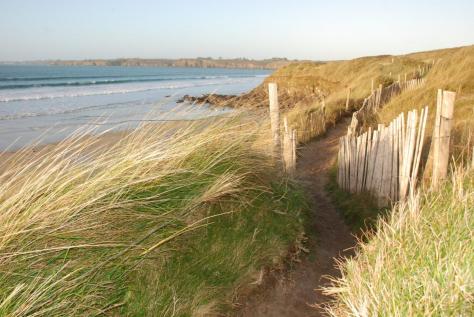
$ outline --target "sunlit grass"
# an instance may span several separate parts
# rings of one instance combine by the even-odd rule
[[[288,247],[302,232],[302,214],[305,202],[278,172],[279,167],[268,153],[268,124],[263,118],[237,115],[226,118],[217,118],[176,125],[145,125],[127,133],[115,141],[103,141],[107,137],[89,137],[89,131],[82,131],[57,145],[45,147],[36,152],[26,149],[3,160],[0,178],[0,316],[88,316],[106,314],[170,316],[174,314],[189,315],[200,309],[216,310],[232,300],[232,294],[238,286],[247,285],[254,274],[273,259],[281,259]]]
[[[333,287],[326,289],[327,293],[336,295],[337,301],[330,310],[333,316],[470,316],[473,310],[474,273],[474,242],[474,219],[472,215],[474,203],[474,175],[472,170],[467,173],[458,170],[453,177],[439,192],[425,192],[397,206],[388,218],[379,220],[377,233],[371,237],[369,242],[360,244],[356,258],[348,260],[342,264],[343,274],[342,278],[336,281]]]

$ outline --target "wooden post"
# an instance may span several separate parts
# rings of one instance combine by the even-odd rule
[[[292,173],[295,171],[296,167],[296,157],[297,139],[297,133],[296,129],[293,129],[292,132],[292,158],[291,167]]]
[[[428,107],[425,107],[421,112],[420,120],[416,144],[414,161],[410,184],[410,194],[413,195],[416,187],[417,179],[419,168],[423,146],[426,124],[428,113]]]
[[[372,79],[371,82],[371,92],[373,95],[374,91],[374,79]]]
[[[371,155],[372,145],[372,129],[373,128],[369,127],[367,134],[366,154],[365,164],[364,167],[365,173],[364,177],[364,181],[362,189],[364,191],[366,190],[367,186],[369,171],[369,160]]]
[[[381,105],[382,91],[382,84],[380,84],[377,91],[377,96],[378,96],[377,100],[376,109],[379,109]]]
[[[351,152],[350,159],[350,183],[349,190],[351,193],[355,193],[357,177],[357,145],[356,138],[355,136],[351,136],[349,137],[350,145],[350,154]]]
[[[346,105],[346,111],[348,111],[349,107],[349,103],[351,91],[351,87],[349,87],[347,92]]]
[[[268,87],[269,91],[270,116],[271,124],[271,128],[273,140],[273,153],[276,158],[279,158],[281,154],[280,128],[280,119],[278,99],[277,83],[269,83]]]
[[[382,180],[383,172],[384,154],[385,148],[384,146],[386,141],[385,138],[385,129],[384,125],[380,124],[378,126],[378,139],[377,154],[375,158],[374,170],[373,174],[372,185],[372,190],[374,194],[378,197],[380,197],[380,191]]]
[[[435,122],[435,129],[433,132],[434,150],[433,161],[433,167],[432,184],[433,188],[436,188],[442,180],[446,179],[448,170],[449,160],[450,140],[454,108],[455,92],[443,91],[439,90],[438,93],[436,121]]]
[[[364,165],[365,167],[366,153],[366,145],[367,133],[363,133],[358,139],[359,139],[358,144],[358,161],[357,170],[358,168],[357,185],[356,190],[357,192],[361,192],[363,191],[363,187],[365,175],[365,170]]]
[[[473,170],[474,168],[474,147],[473,145],[472,151],[472,155],[471,160],[472,158],[471,167]]]
[[[370,191],[371,190],[373,190],[373,179],[375,172],[375,166],[378,153],[377,154],[378,140],[378,136],[379,132],[377,131],[373,131],[370,154],[367,171],[366,189]]]
[[[343,142],[341,137],[339,140],[339,147],[337,165],[338,163],[337,175],[337,179],[338,185],[341,189],[343,186],[343,180],[342,182],[343,176],[343,168],[342,164],[343,150]]]
[[[391,181],[392,171],[392,135],[391,133],[393,125],[391,124],[384,130],[385,134],[384,147],[383,166],[382,179],[380,190],[380,206],[387,206],[390,196]]]
[[[442,103],[442,97],[443,93],[441,89],[438,89],[437,94],[436,112],[433,132],[432,137],[432,145],[433,149],[432,160],[433,169],[432,178],[432,186],[434,187],[437,185],[438,179],[437,180],[438,175],[435,176],[435,171],[438,171],[439,142],[440,120]]]
[[[400,146],[401,148],[400,139],[400,130],[401,126],[400,121],[400,116],[398,116],[394,121],[395,126],[394,137],[394,147],[392,171],[392,176],[393,190],[394,190],[392,199],[395,201],[399,199],[399,173],[400,151]]]
[[[413,156],[415,148],[416,129],[417,123],[417,114],[416,109],[408,113],[407,122],[406,134],[404,144],[404,152],[402,166],[402,170],[400,182],[400,199],[404,200],[407,194],[410,180],[412,164],[413,160]]]
[[[350,136],[346,135],[344,139],[345,153],[344,161],[345,167],[345,189],[347,192],[350,188],[350,165],[351,157],[350,146],[350,142],[349,140]]]
[[[474,146],[472,147],[471,158],[472,162],[471,163],[471,168],[473,168],[474,170]]]
[[[283,120],[284,124],[283,140],[282,149],[282,156],[284,163],[285,169],[287,173],[290,173],[291,165],[291,140],[288,122],[286,115]]]

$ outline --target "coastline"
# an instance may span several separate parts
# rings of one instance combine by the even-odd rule
[[[176,129],[182,126],[213,119],[221,117],[224,118],[225,114],[214,115],[201,118],[186,120],[179,119],[175,120],[165,120],[158,122],[145,122],[140,126],[118,130],[111,130],[104,132],[93,133],[94,131],[87,132],[81,135],[79,132],[79,138],[85,143],[91,144],[84,149],[85,151],[81,154],[87,154],[93,152],[101,153],[102,149],[105,151],[127,137],[132,133],[151,126],[157,126],[158,128],[170,130]],[[15,158],[15,156],[28,156],[28,159],[32,159],[37,155],[43,155],[48,152],[50,152],[62,144],[77,140],[73,135],[69,135],[61,140],[52,142],[42,143],[38,142],[16,149],[0,151],[0,174],[4,171],[4,163],[10,159]]]
[[[17,62],[17,64],[26,63],[30,64],[43,65],[66,66],[106,66],[111,67],[115,66],[130,67],[160,67],[183,68],[217,68],[240,69],[274,70],[297,61],[298,60],[289,60],[285,58],[276,58],[257,60],[242,58],[219,59],[209,58],[181,58],[175,59],[159,58],[153,59],[131,58],[119,58],[115,59],[99,59],[77,60],[47,60],[33,61]]]
[[[0,66],[0,151],[7,149],[16,150],[34,142],[40,137],[44,140],[40,143],[55,143],[82,127],[97,127],[98,133],[112,128],[124,130],[136,127],[144,122],[161,122],[175,120],[192,120],[216,115],[229,110],[199,103],[190,103],[180,104],[175,101],[186,94],[196,96],[212,93],[231,95],[246,94],[262,82],[269,72],[257,70],[175,69],[111,67],[84,67]]]

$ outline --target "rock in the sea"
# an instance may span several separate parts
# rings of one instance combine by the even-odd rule
[[[195,96],[185,95],[181,98],[177,100],[177,103],[185,103],[183,102],[197,104],[203,105],[201,104],[207,104],[215,106],[232,106],[232,101],[236,99],[238,97],[234,95],[205,94],[200,96]]]

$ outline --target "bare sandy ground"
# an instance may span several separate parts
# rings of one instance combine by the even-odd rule
[[[323,294],[319,289],[328,283],[328,276],[337,277],[340,273],[336,266],[336,259],[346,256],[351,256],[356,242],[342,218],[332,203],[326,192],[325,187],[328,182],[328,173],[336,158],[337,154],[339,137],[346,133],[347,122],[343,121],[334,128],[328,131],[326,136],[304,146],[300,151],[297,166],[297,177],[304,186],[309,196],[312,200],[312,219],[309,245],[310,253],[287,272],[283,272],[280,276],[272,278],[272,282],[264,284],[254,295],[242,303],[242,308],[234,314],[234,316],[251,317],[291,317],[326,316],[324,310],[320,307],[313,307],[327,304],[331,299]],[[310,238],[313,233],[316,238]]]

